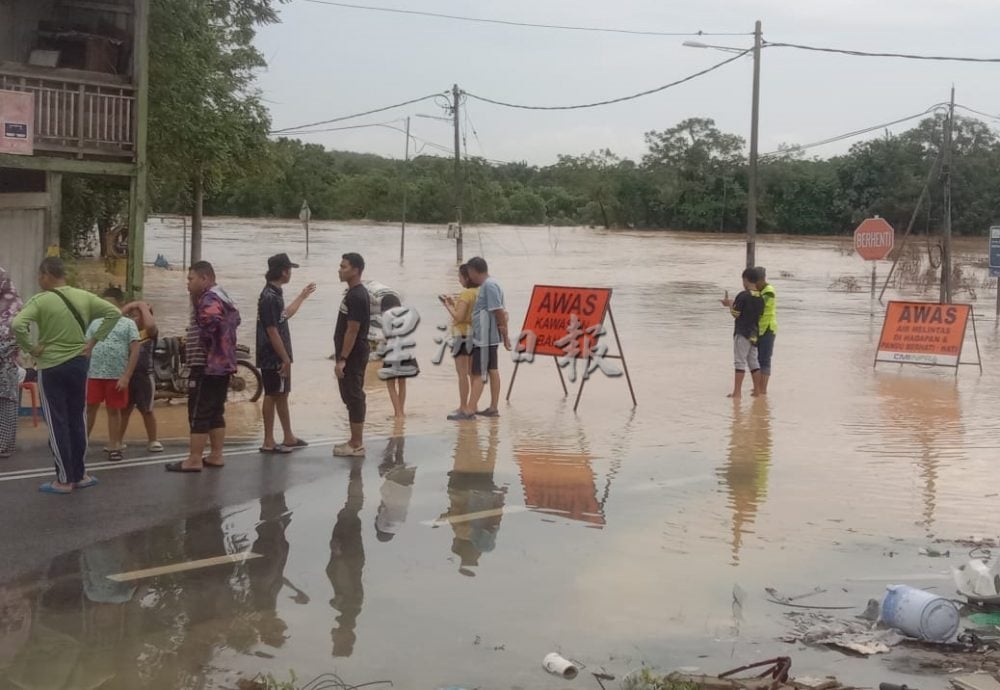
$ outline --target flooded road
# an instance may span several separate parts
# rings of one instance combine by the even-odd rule
[[[912,584],[951,594],[948,566],[965,562],[966,552],[953,541],[992,536],[1000,498],[994,485],[1000,388],[992,292],[978,289],[977,320],[985,371],[872,366],[882,315],[872,313],[867,287],[869,267],[848,252],[849,240],[762,237],[757,253],[777,291],[779,327],[769,398],[731,401],[732,319],[719,303],[725,289],[736,292],[745,249],[740,238],[642,232],[496,227],[466,229],[465,258],[481,254],[504,289],[513,327],[520,327],[533,284],[613,287],[612,307],[639,401],[633,411],[624,379],[590,378],[576,415],[547,357],[523,367],[499,419],[457,424],[444,420],[458,402],[453,368],[431,365],[438,325],[447,321],[436,295],[456,291],[454,245],[438,227],[408,227],[405,264],[399,265],[399,227],[314,223],[308,259],[297,222],[208,220],[203,253],[244,313],[241,340],[252,345],[256,303],[268,254],[284,251],[302,265],[285,291],[289,300],[310,280],[320,287],[290,324],[295,347],[291,417],[300,436],[341,440],[347,423],[328,359],[342,286],[335,281],[341,253],[357,250],[366,257],[366,277],[396,287],[423,318],[416,336],[421,375],[409,385],[406,421],[394,422],[384,384],[369,370],[368,455],[362,463],[329,458],[329,476],[273,494],[262,485],[261,497],[69,552],[32,577],[3,585],[0,675],[9,687],[228,688],[260,671],[305,680],[333,671],[351,684],[391,679],[397,687],[565,688],[566,683],[541,670],[541,657],[554,650],[620,676],[643,663],[661,668],[697,666],[714,672],[778,654],[792,655],[796,674],[831,674],[860,685],[901,678],[921,688],[946,686],[944,678],[911,678],[893,671],[880,659],[861,660],[780,642],[788,610],[765,600],[765,586],[793,595],[823,586],[816,603],[856,606],[858,612],[888,584]],[[184,272],[149,269],[145,288],[166,334],[180,334],[185,318]],[[150,220],[146,258],[182,261],[179,223]],[[259,411],[245,404],[230,412],[232,438],[259,440]],[[166,436],[184,436],[183,405],[158,408]],[[145,568],[193,562],[193,569],[143,575]],[[918,555],[920,547],[935,545],[955,558],[933,559]],[[501,357],[504,394],[514,365]],[[860,292],[841,291],[847,276],[866,288]],[[934,300],[937,293],[908,290],[905,296]],[[971,332],[963,360],[975,361]],[[598,687],[588,675],[575,685]]]

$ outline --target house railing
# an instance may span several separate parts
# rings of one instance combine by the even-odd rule
[[[131,85],[102,83],[98,80],[92,80],[32,75],[0,68],[0,90],[31,91],[35,96],[34,131],[34,147],[36,151],[75,154],[81,158],[88,156],[111,156],[131,159],[134,155],[135,137],[134,117],[135,113],[135,92]]]

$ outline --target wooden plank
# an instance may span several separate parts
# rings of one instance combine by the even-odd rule
[[[131,6],[118,4],[109,2],[103,2],[95,0],[59,0],[58,4],[65,7],[71,7],[101,12],[106,12],[124,14],[132,14],[133,10]]]
[[[1000,683],[991,676],[984,673],[982,674],[970,674],[961,676],[957,676],[951,679],[951,683],[957,688],[961,690],[1000,690]]]
[[[48,193],[42,192],[40,193],[0,193],[0,209],[48,209],[50,201],[50,197]]]
[[[41,156],[24,156],[9,154],[0,154],[0,168],[39,170],[55,172],[132,177],[136,174],[136,165],[132,163],[104,161],[82,160]]]

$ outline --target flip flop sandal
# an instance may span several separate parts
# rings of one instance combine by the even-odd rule
[[[108,462],[119,462],[123,460],[124,456],[121,450],[108,450]]]
[[[53,482],[47,482],[39,486],[39,492],[60,495],[64,495],[72,493],[72,489],[62,489],[55,486]]]
[[[308,442],[300,438],[296,438],[295,442],[291,444],[281,444],[286,448],[293,449],[297,449],[304,448],[309,446]]]
[[[89,476],[80,482],[78,482],[74,485],[76,489],[82,489],[91,487],[97,485],[99,482],[97,478],[93,476]]]
[[[207,468],[216,469],[220,469],[225,467],[225,463],[214,463],[208,462],[206,458],[203,458],[203,466]]]
[[[259,447],[258,452],[265,454],[288,454],[292,452],[291,448],[281,444],[277,444],[272,448]]]
[[[178,461],[178,462],[167,463],[164,467],[167,472],[188,473],[200,473],[203,469],[197,468],[185,467],[182,462]]]

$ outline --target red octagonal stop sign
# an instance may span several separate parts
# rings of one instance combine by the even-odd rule
[[[894,228],[885,220],[877,216],[865,220],[858,226],[854,233],[855,250],[863,259],[873,261],[884,259],[892,250],[894,243]]]

